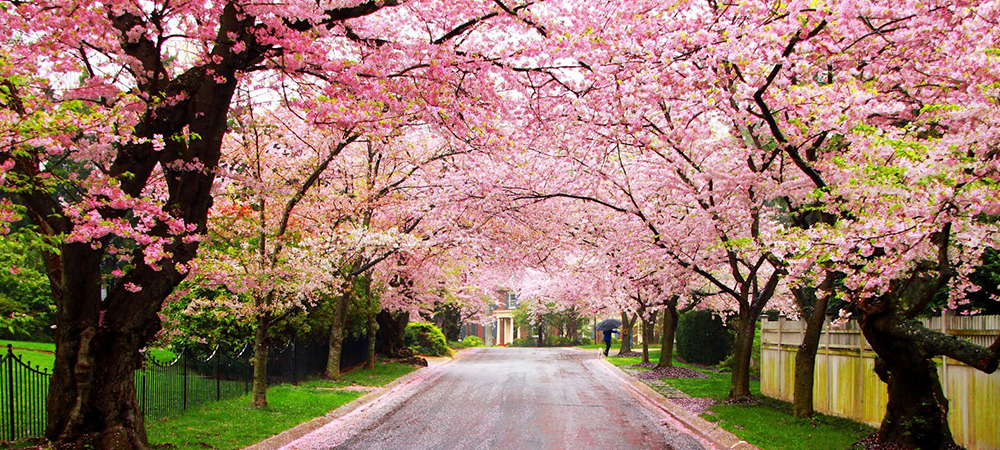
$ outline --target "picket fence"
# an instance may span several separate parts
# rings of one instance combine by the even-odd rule
[[[825,324],[817,355],[814,382],[814,408],[819,412],[844,417],[878,426],[885,412],[887,400],[887,386],[873,373],[875,354],[864,338],[857,324],[852,321],[840,327]],[[1000,450],[1000,371],[986,374],[950,358],[935,358],[942,387],[949,402],[949,423],[956,442],[970,450]],[[780,318],[776,321],[763,320],[761,338],[761,393],[766,396],[791,401],[793,395],[795,354],[804,334],[805,322]],[[980,345],[989,346],[1000,332],[1000,316],[946,316],[923,319],[924,326],[969,340]]]

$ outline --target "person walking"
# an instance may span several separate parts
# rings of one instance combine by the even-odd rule
[[[609,353],[610,348],[612,341],[612,333],[620,335],[619,331],[615,329],[608,330],[603,330],[603,340],[605,343],[606,347],[604,351],[604,356],[607,357]]]

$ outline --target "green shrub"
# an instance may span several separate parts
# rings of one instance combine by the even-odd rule
[[[462,345],[465,347],[480,347],[484,345],[483,340],[477,336],[470,335],[465,337],[462,341]]]
[[[677,354],[687,362],[709,365],[714,365],[725,359],[730,351],[731,343],[731,337],[722,320],[710,311],[704,310],[695,310],[681,316],[676,331]]]
[[[580,345],[585,345],[583,346],[591,345],[595,342],[592,339],[588,338],[583,338],[581,339],[580,340]]]
[[[536,338],[528,337],[522,337],[515,340],[509,345],[515,347],[532,347],[536,346],[537,342]]]
[[[441,330],[432,324],[426,323],[409,323],[404,334],[404,344],[415,353],[432,356],[450,356],[451,352],[447,345],[447,342]]]

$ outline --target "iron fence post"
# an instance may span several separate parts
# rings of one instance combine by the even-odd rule
[[[183,380],[182,382],[183,386],[182,391],[182,411],[187,409],[187,402],[188,380],[188,361],[187,348],[185,347],[181,349],[182,353],[181,358],[183,358],[182,373]]]
[[[141,412],[145,417],[146,413],[147,393],[146,378],[146,374],[145,367],[143,367],[140,372],[141,380],[142,391],[140,409]],[[145,364],[142,365],[145,366]]]
[[[217,401],[221,401],[221,384],[220,377],[221,379],[220,366],[220,356],[217,348],[215,357],[216,361],[216,383],[217,397]]]
[[[291,363],[292,367],[292,384],[297,385],[299,380],[298,377],[298,370],[297,358],[298,354],[297,349],[298,343],[296,334],[293,332]]]
[[[12,344],[7,344],[7,353],[6,358],[7,366],[8,384],[9,416],[10,420],[9,429],[10,434],[9,439],[11,441],[15,440],[15,411],[14,394],[13,371],[13,358],[14,356],[12,348]]]

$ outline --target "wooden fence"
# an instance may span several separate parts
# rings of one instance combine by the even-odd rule
[[[875,354],[864,338],[857,324],[853,321],[836,328],[825,324],[817,355],[814,390],[814,407],[819,412],[844,417],[878,426],[885,412],[887,397],[887,388],[873,371]],[[971,450],[1000,450],[1000,370],[989,375],[949,358],[936,358],[939,376],[942,381],[944,393],[949,400],[949,422],[955,441]],[[776,321],[763,320],[761,338],[761,390],[763,395],[788,401],[792,401],[794,376],[794,358],[805,328],[805,322],[780,319]],[[967,339],[980,345],[989,346],[1000,332],[1000,316],[943,316],[923,320],[925,326]]]

